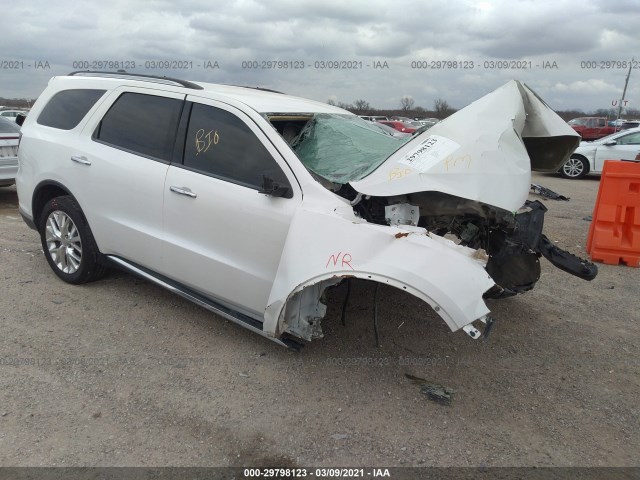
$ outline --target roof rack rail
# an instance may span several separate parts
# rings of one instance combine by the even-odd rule
[[[125,71],[115,71],[117,72],[101,71],[84,70],[80,71],[75,71],[68,74],[68,76],[84,75],[85,76],[101,76],[125,79],[129,77],[134,77],[142,81],[146,81],[171,85],[176,85],[197,90],[203,90],[203,87],[195,83],[185,80],[170,77],[145,74],[129,73]]]
[[[260,87],[256,87],[241,85],[228,85],[231,86],[252,89],[267,92],[281,94],[285,94],[282,92],[271,89]]]

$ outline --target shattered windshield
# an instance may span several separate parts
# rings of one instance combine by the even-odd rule
[[[292,148],[308,170],[334,183],[343,184],[362,179],[373,171],[388,158],[391,154],[412,137],[400,138],[391,136],[360,118],[353,115],[319,113],[315,114],[292,143]]]

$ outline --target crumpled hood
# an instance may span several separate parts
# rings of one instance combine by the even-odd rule
[[[437,191],[515,211],[523,205],[530,189],[531,170],[552,172],[557,171],[579,144],[580,136],[556,114],[529,88],[518,81],[510,82],[478,100],[422,133],[398,150],[367,177],[350,183],[356,191],[373,196],[392,196],[424,191]]]

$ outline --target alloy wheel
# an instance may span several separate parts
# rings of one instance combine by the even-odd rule
[[[82,244],[79,232],[73,220],[65,213],[59,210],[55,210],[48,215],[46,226],[46,243],[48,251],[55,265],[63,272],[68,274],[72,274],[76,272],[80,266],[82,258]]]
[[[571,158],[566,161],[563,167],[563,171],[566,176],[574,178],[582,175],[584,171],[585,167],[583,162],[577,158]]]

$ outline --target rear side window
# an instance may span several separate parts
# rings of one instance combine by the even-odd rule
[[[120,96],[105,115],[99,125],[94,136],[96,140],[127,151],[149,157],[166,161],[170,161],[173,152],[178,122],[182,107],[183,101],[177,99],[151,95],[127,92]]]
[[[284,173],[261,141],[242,120],[225,110],[197,103],[193,105],[186,138],[184,161],[185,167],[234,183],[256,189],[261,188],[263,175],[267,176],[282,186],[290,186]]]
[[[43,109],[38,118],[37,123],[42,125],[64,130],[70,130],[76,127],[88,112],[102,96],[106,90],[88,89],[74,89],[61,91],[54,95]]]

